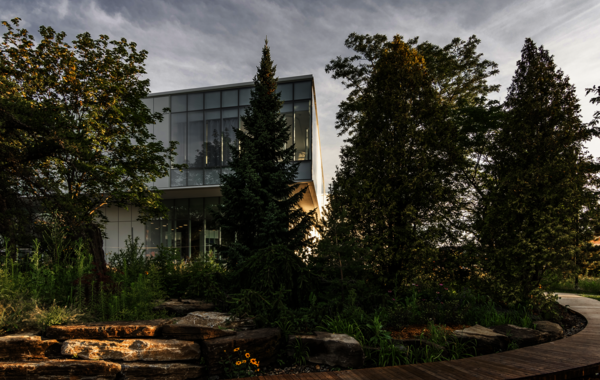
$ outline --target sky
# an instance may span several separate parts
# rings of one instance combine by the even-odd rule
[[[68,41],[87,30],[95,37],[103,33],[114,39],[126,38],[149,52],[146,64],[151,92],[158,92],[252,81],[267,36],[279,78],[309,74],[314,75],[325,177],[327,185],[334,175],[345,136],[339,136],[335,128],[335,118],[339,103],[347,96],[348,90],[324,71],[326,64],[337,56],[348,56],[353,53],[344,47],[344,41],[350,33],[400,35],[406,39],[418,36],[420,41],[428,41],[441,46],[448,44],[454,37],[467,38],[475,34],[481,41],[478,49],[484,58],[497,62],[501,73],[489,81],[501,85],[501,92],[490,97],[503,100],[516,67],[525,38],[529,37],[550,51],[558,67],[564,71],[576,87],[582,108],[582,119],[588,122],[599,107],[591,105],[585,95],[585,89],[600,84],[600,4],[597,0],[541,1],[426,0],[404,1],[345,0],[337,1],[297,0],[293,1],[217,0],[196,1],[126,0],[0,0],[0,20],[22,19],[21,25],[34,34],[41,25],[50,26],[59,31],[66,31]],[[600,159],[600,140],[589,143],[590,152]]]

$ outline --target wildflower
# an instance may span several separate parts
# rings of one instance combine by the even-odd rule
[[[246,353],[245,356],[246,358],[250,358],[251,355],[248,353]]]
[[[236,352],[240,350],[239,346],[238,348],[236,348],[235,347],[234,352]]]
[[[257,365],[257,362],[255,358],[254,358],[250,360],[250,363],[254,365]]]
[[[441,284],[440,282],[439,286],[443,286],[442,282]]]
[[[246,360],[243,360],[242,363],[246,363]]]
[[[238,366],[242,363],[239,361],[238,361],[236,362],[236,366]]]
[[[261,370],[258,368],[257,367],[256,372],[259,372]]]
[[[146,271],[145,274],[148,275],[148,271]]]
[[[394,297],[392,300],[395,301]]]

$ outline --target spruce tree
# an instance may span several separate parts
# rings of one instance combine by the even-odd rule
[[[481,277],[497,297],[507,302],[529,302],[545,276],[554,271],[561,271],[570,266],[582,252],[593,235],[595,221],[587,214],[597,207],[597,196],[590,185],[597,183],[598,167],[583,145],[598,133],[598,127],[581,122],[579,102],[568,77],[556,67],[553,58],[543,46],[538,48],[531,39],[526,39],[504,106],[505,118],[495,137],[490,155],[488,191],[481,209],[485,210],[480,231],[480,243],[484,255],[482,261],[485,275]]]
[[[223,200],[216,218],[224,234],[229,235],[231,240],[227,246],[222,246],[221,251],[230,269],[254,268],[260,261],[264,270],[270,271],[270,275],[265,273],[263,280],[268,281],[272,276],[286,271],[277,266],[292,261],[294,266],[300,265],[301,261],[297,255],[302,252],[310,242],[310,231],[313,225],[314,211],[306,213],[299,207],[299,203],[306,192],[307,188],[299,189],[300,185],[294,182],[299,164],[293,161],[295,146],[284,148],[289,136],[290,130],[280,110],[283,104],[277,89],[276,67],[271,59],[268,41],[265,40],[260,64],[257,68],[249,106],[242,117],[244,128],[234,131],[240,147],[232,146],[231,174],[221,175]],[[277,263],[265,263],[267,253],[273,251],[281,260]],[[265,288],[280,288],[276,280]]]

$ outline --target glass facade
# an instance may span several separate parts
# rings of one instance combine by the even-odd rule
[[[159,246],[174,247],[182,258],[205,258],[209,255],[214,254],[216,244],[225,244],[227,239],[221,236],[221,232],[216,226],[211,212],[220,202],[220,197],[207,197],[205,198],[195,198],[167,200],[162,201],[169,210],[168,217],[163,219],[157,219],[148,221],[145,226],[146,248],[147,255],[153,256],[157,254]]]
[[[252,88],[245,87],[218,91],[192,92],[167,96],[158,96],[144,99],[144,103],[154,112],[160,112],[169,107],[171,112],[163,113],[163,121],[147,127],[166,147],[170,141],[178,141],[175,157],[171,164],[187,164],[189,169],[181,170],[172,168],[169,175],[150,184],[160,188],[172,188],[192,186],[220,185],[219,175],[227,168],[232,156],[231,148],[237,146],[234,130],[244,128],[241,118],[249,104]],[[290,136],[286,146],[296,145],[295,161],[303,161],[312,160],[312,116],[313,112],[312,81],[304,81],[279,83],[277,90],[281,95],[281,99],[285,102],[281,110],[290,129]]]

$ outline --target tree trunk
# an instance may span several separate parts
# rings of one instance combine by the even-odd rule
[[[96,275],[100,277],[104,276],[106,272],[106,264],[105,255],[103,249],[103,243],[102,234],[100,229],[97,225],[93,224],[88,227],[87,233],[88,235],[88,241],[90,252],[92,255],[96,271]]]

